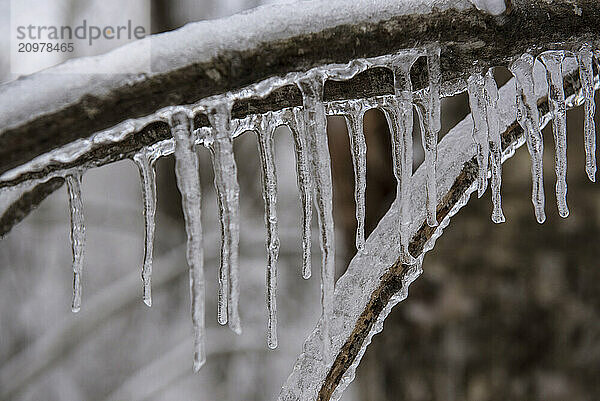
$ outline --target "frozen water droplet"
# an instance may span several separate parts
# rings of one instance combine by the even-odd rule
[[[550,108],[553,117],[552,121],[555,149],[556,194],[558,210],[561,217],[566,218],[569,214],[566,198],[567,192],[567,184],[566,180],[567,166],[567,141],[566,118],[566,110],[565,97],[563,85],[563,74],[562,63],[565,57],[565,51],[546,51],[539,56],[539,58],[546,68],[548,85],[548,96]]]
[[[577,55],[579,66],[579,71],[583,94],[585,99],[584,108],[585,115],[584,124],[584,139],[586,158],[586,173],[591,181],[595,183],[596,165],[596,133],[594,117],[595,113],[595,106],[594,97],[595,93],[594,86],[593,65],[592,67],[593,54],[591,46],[587,43],[582,46]]]
[[[510,70],[515,77],[516,85],[517,120],[525,133],[528,150],[530,154],[532,163],[531,171],[532,173],[532,202],[534,206],[536,218],[539,223],[543,223],[546,218],[544,209],[545,199],[543,181],[543,139],[540,128],[540,120],[534,88],[533,69],[535,60],[531,54],[526,53],[511,64]]]
[[[171,126],[172,134],[175,140],[174,154],[176,163],[175,168],[177,183],[182,199],[182,206],[187,236],[187,250],[186,254],[189,267],[190,292],[192,308],[192,319],[194,331],[194,370],[198,371],[205,362],[206,358],[205,345],[205,320],[204,316],[205,288],[203,265],[203,238],[201,218],[201,188],[199,179],[198,162],[195,146],[195,140],[192,130],[190,119],[186,113],[179,112],[172,116]]]
[[[234,156],[232,139],[231,116],[231,103],[226,102],[215,106],[209,114],[209,119],[214,131],[214,141],[210,147],[211,151],[214,174],[214,182],[217,194],[222,233],[221,262],[219,274],[219,286],[218,319],[221,324],[229,323],[229,327],[238,334],[242,333],[238,309],[239,289],[238,271],[239,267],[238,259],[239,249],[239,186],[237,180],[237,167]]]
[[[74,275],[73,284],[72,311],[76,313],[80,310],[81,304],[82,290],[81,277],[83,266],[85,243],[85,228],[81,190],[82,175],[81,171],[76,170],[66,177],[67,188],[69,196],[69,202],[71,222],[70,238],[72,249],[73,262],[72,266]]]
[[[146,147],[132,157],[139,170],[141,181],[143,202],[144,206],[145,234],[145,248],[142,272],[143,290],[143,300],[146,305],[152,306],[151,286],[153,255],[153,248],[155,228],[156,196],[156,181],[154,165],[154,159]]]

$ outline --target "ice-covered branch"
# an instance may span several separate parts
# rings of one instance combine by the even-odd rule
[[[467,0],[374,1],[368,2],[325,1],[302,2],[302,12],[293,4],[264,6],[249,13],[221,20],[190,24],[179,30],[146,38],[152,43],[152,71],[138,61],[147,49],[146,44],[137,42],[96,58],[73,60],[44,72],[25,77],[0,87],[0,172],[5,172],[57,147],[90,137],[93,133],[110,128],[126,119],[149,115],[163,107],[192,103],[206,97],[238,89],[264,79],[331,63],[345,63],[353,59],[390,54],[400,49],[434,41],[440,42],[443,56],[441,66],[443,93],[448,94],[464,89],[464,85],[455,85],[474,71],[492,66],[508,66],[511,59],[532,48],[541,53],[560,41],[564,48],[583,39],[598,38],[600,5],[596,0],[559,1],[514,0],[510,9],[500,16],[493,16],[477,9]],[[32,172],[0,181],[2,187],[53,171],[86,164],[103,164],[130,156],[146,145],[171,137],[166,122],[149,122],[142,127],[137,127],[117,141],[91,144],[88,150],[67,161],[58,160]],[[323,100],[351,99],[393,93],[393,77],[388,69],[372,69],[346,82],[326,82]],[[263,98],[259,95],[239,100],[233,105],[232,119],[302,104],[302,95],[295,85],[284,85]],[[129,70],[139,69],[139,74],[88,75],[71,73],[94,63],[112,65],[116,71],[125,64]],[[414,88],[419,89],[427,85],[427,67],[418,63],[412,72]],[[208,126],[207,115],[199,113],[195,119],[194,127]]]
[[[403,265],[395,247],[400,238],[388,238],[398,220],[400,207],[397,199],[366,242],[364,252],[357,254],[350,263],[346,273],[336,283],[334,306],[334,316],[329,325],[336,355],[333,364],[326,363],[319,344],[322,340],[320,324],[306,341],[294,368],[280,395],[280,400],[336,400],[354,377],[354,372],[373,336],[383,329],[383,322],[394,305],[406,298],[409,284],[421,273],[422,254],[432,248],[451,218],[468,200],[471,193],[477,190],[478,170],[476,152],[472,140],[473,121],[470,114],[443,138],[438,147],[437,180],[439,203],[437,209],[439,227],[430,227],[427,223],[426,211],[421,205],[425,204],[426,195],[425,191],[426,169],[423,165],[414,175],[411,186],[411,210],[415,210],[410,227],[411,237],[410,250],[412,255],[421,255],[417,265]],[[509,158],[525,141],[523,130],[516,121],[515,84],[513,79],[500,90],[497,109],[502,141],[503,160]],[[567,108],[585,102],[585,91],[581,91],[578,72],[572,63],[564,72],[564,84]],[[540,113],[540,125],[545,125],[550,119],[544,69],[536,69],[534,77],[537,86],[534,93]]]

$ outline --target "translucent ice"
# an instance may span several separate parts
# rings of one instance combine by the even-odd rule
[[[66,176],[66,180],[69,197],[69,201],[71,222],[71,226],[70,237],[72,249],[73,262],[72,266],[74,275],[73,284],[72,312],[79,312],[81,305],[81,296],[82,290],[81,277],[83,265],[85,242],[85,228],[81,190],[82,173],[79,171],[75,171],[71,174]]]
[[[530,54],[526,53],[511,63],[510,70],[515,77],[516,87],[517,117],[518,122],[526,134],[527,147],[531,157],[532,165],[531,169],[532,175],[532,202],[534,206],[536,218],[539,223],[543,223],[546,218],[544,209],[545,199],[543,181],[543,139],[540,128],[540,119],[534,87],[533,70],[535,58]]]
[[[187,236],[187,259],[189,267],[190,294],[192,306],[192,319],[194,331],[194,370],[198,371],[205,362],[206,358],[205,345],[205,313],[204,309],[205,295],[205,287],[203,267],[203,238],[201,218],[201,190],[199,176],[197,155],[195,151],[195,140],[192,130],[189,116],[183,112],[178,112],[172,116],[171,126],[172,134],[175,140],[175,170],[178,187],[182,197],[182,206]]]

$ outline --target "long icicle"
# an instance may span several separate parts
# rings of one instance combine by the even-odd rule
[[[593,65],[592,67],[593,54],[591,44],[585,43],[577,53],[577,57],[579,66],[580,80],[582,85],[582,89],[585,100],[584,107],[585,111],[584,124],[584,139],[586,158],[586,173],[591,181],[595,183],[596,168],[596,133],[594,117],[595,113],[595,106],[594,97],[595,93],[594,86]]]
[[[405,264],[415,264],[415,259],[410,253],[408,248],[409,242],[410,206],[410,181],[412,176],[413,144],[412,138],[413,124],[412,84],[410,76],[410,69],[421,53],[415,50],[407,50],[394,56],[391,67],[394,77],[395,98],[390,103],[382,107],[392,134],[392,152],[394,167],[394,174],[397,180],[398,192],[400,200],[400,246],[401,262]]]
[[[222,234],[221,261],[219,273],[219,283],[218,320],[220,324],[229,323],[229,327],[237,334],[241,334],[241,326],[238,309],[239,289],[238,271],[239,267],[238,259],[239,251],[239,185],[237,179],[237,168],[234,156],[233,149],[231,122],[231,103],[223,103],[215,106],[209,114],[209,119],[214,131],[214,140],[211,147],[211,151],[214,174],[214,181],[217,194]]]
[[[344,116],[346,121],[350,144],[350,148],[354,172],[354,190],[357,226],[355,241],[357,250],[362,251],[365,241],[365,203],[366,181],[366,157],[367,149],[363,126],[363,120],[366,109],[365,105],[360,101],[349,101],[346,107],[347,112]]]
[[[310,149],[313,180],[315,191],[315,202],[317,210],[320,232],[320,241],[322,253],[321,278],[322,324],[323,346],[323,353],[326,364],[330,362],[332,357],[331,352],[330,321],[333,311],[333,304],[335,265],[334,231],[333,212],[333,189],[327,133],[327,122],[323,100],[324,79],[320,76],[309,76],[297,82],[303,96],[304,124],[305,128],[304,132]]]
[[[81,278],[83,266],[85,243],[85,228],[81,190],[82,172],[77,170],[66,177],[67,188],[69,196],[69,202],[71,222],[70,237],[72,249],[72,267],[74,276],[73,281],[72,312],[79,312],[81,306],[82,288]]]
[[[484,88],[484,77],[479,73],[471,75],[468,79],[467,86],[472,119],[473,119],[473,138],[477,147],[476,159],[478,166],[478,176],[477,180],[478,186],[478,196],[481,197],[486,190],[487,186],[489,155],[488,127],[486,115],[486,108]]]
[[[312,197],[313,191],[310,170],[310,153],[304,132],[305,128],[303,122],[302,116],[303,110],[300,108],[295,108],[283,114],[283,121],[291,131],[294,141],[296,159],[297,181],[300,195],[300,199],[303,212],[302,219],[302,246],[303,250],[302,267],[302,277],[308,280],[311,276],[311,233],[312,211]]]
[[[277,180],[275,163],[273,151],[273,134],[276,127],[273,118],[272,113],[268,113],[260,117],[260,124],[257,130],[258,144],[258,148],[261,162],[262,194],[265,206],[265,223],[267,231],[266,241],[267,257],[267,268],[266,272],[268,321],[267,342],[269,348],[274,349],[277,347],[277,308],[276,304],[277,282],[277,262],[280,244],[278,232],[278,225],[276,209],[277,199]]]
[[[436,168],[437,160],[438,135],[441,128],[441,66],[440,61],[441,49],[438,43],[434,43],[425,47],[426,52],[428,71],[428,87],[427,92],[429,100],[425,105],[425,111],[428,125],[421,126],[422,142],[424,146],[427,180],[427,222],[430,227],[434,227],[438,225],[436,212],[437,204]],[[420,121],[424,121],[422,115]]]
[[[548,87],[548,95],[550,110],[553,116],[552,120],[553,134],[555,145],[556,198],[559,215],[564,218],[568,217],[569,213],[566,197],[567,195],[567,143],[566,110],[565,97],[563,83],[562,65],[565,55],[565,51],[547,51],[538,56],[546,68]]]
[[[517,121],[526,134],[527,147],[530,154],[532,165],[531,169],[532,177],[532,202],[534,206],[536,218],[539,223],[543,223],[546,218],[544,209],[545,201],[543,178],[543,139],[540,128],[540,120],[534,88],[533,70],[535,58],[530,54],[526,53],[511,64],[510,69],[516,79]]]
[[[182,206],[187,236],[187,261],[190,269],[189,274],[192,318],[194,333],[194,371],[198,371],[206,361],[205,343],[205,287],[203,267],[203,238],[201,218],[201,188],[199,179],[198,160],[195,148],[195,140],[191,124],[191,119],[185,112],[178,112],[172,116],[171,126],[172,134],[175,140],[174,154],[176,163],[175,168],[178,187],[182,197]]]
[[[425,156],[424,161],[426,168],[426,203],[427,223],[430,227],[434,227],[438,225],[436,214],[437,202],[436,173],[437,151],[437,140],[438,134],[432,127],[430,115],[431,103],[428,87],[415,96],[414,103],[420,123],[421,138]]]
[[[152,276],[153,250],[155,227],[156,199],[156,177],[154,165],[154,159],[146,147],[132,157],[139,170],[142,187],[142,193],[144,208],[145,232],[145,248],[143,266],[141,275],[143,284],[143,301],[148,307],[152,306],[151,283]]]
[[[497,105],[499,97],[497,85],[493,73],[493,68],[489,68],[484,78],[486,109],[490,155],[491,185],[491,193],[493,208],[491,219],[495,223],[501,223],[505,221],[505,217],[503,213],[501,201],[502,158],[501,138]]]

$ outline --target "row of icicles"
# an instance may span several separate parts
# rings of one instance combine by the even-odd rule
[[[354,170],[357,229],[356,246],[360,253],[364,247],[365,192],[366,184],[366,144],[363,129],[363,115],[368,108],[380,108],[388,120],[392,139],[393,163],[400,201],[400,256],[403,263],[412,264],[415,260],[408,250],[411,213],[408,208],[412,162],[413,107],[417,110],[425,155],[427,224],[437,226],[436,162],[440,114],[440,50],[437,45],[421,49],[402,50],[389,58],[394,77],[395,95],[325,104],[322,99],[325,75],[308,73],[295,81],[303,95],[303,106],[252,116],[242,121],[231,121],[231,99],[213,105],[207,110],[211,128],[194,130],[192,112],[182,107],[170,114],[170,124],[175,144],[176,174],[185,220],[194,334],[194,369],[198,370],[205,361],[205,349],[203,247],[201,216],[201,194],[196,147],[198,133],[207,133],[204,143],[211,151],[222,233],[221,262],[218,277],[218,321],[240,334],[241,326],[238,310],[239,282],[238,272],[239,216],[239,189],[232,140],[241,131],[256,131],[262,172],[262,190],[265,206],[267,265],[266,271],[268,320],[267,341],[269,348],[277,347],[277,316],[276,311],[277,263],[279,248],[277,212],[277,179],[273,154],[273,132],[279,125],[286,125],[293,134],[296,157],[297,176],[302,210],[302,277],[310,278],[312,199],[317,212],[322,256],[321,266],[323,355],[330,361],[332,349],[328,329],[333,306],[334,274],[334,235],[332,205],[332,183],[326,124],[326,114],[340,114],[346,117]],[[565,57],[577,56],[585,108],[585,136],[586,170],[590,180],[594,181],[596,169],[595,151],[593,51],[587,43],[575,54],[563,51],[547,51],[538,56],[547,70],[549,103],[553,117],[553,130],[556,148],[557,201],[560,216],[568,216],[566,200],[566,111],[561,64]],[[501,135],[497,110],[498,90],[491,68],[485,75],[475,74],[468,79],[467,87],[474,125],[473,138],[477,146],[478,177],[477,182],[479,197],[485,192],[490,168],[493,207],[492,220],[497,223],[505,221],[501,205]],[[536,218],[540,223],[545,220],[542,163],[543,142],[533,80],[534,56],[526,53],[511,64],[510,70],[517,80],[517,119],[524,131],[532,162],[532,196]],[[161,154],[145,147],[132,158],[141,173],[145,222],[145,251],[142,272],[144,302],[151,307],[151,288],[156,190],[154,163]],[[72,311],[79,312],[81,301],[81,281],[85,236],[81,191],[81,170],[66,176],[70,202],[74,281]],[[429,87],[414,94],[409,73],[415,60],[426,55],[429,75]]]

